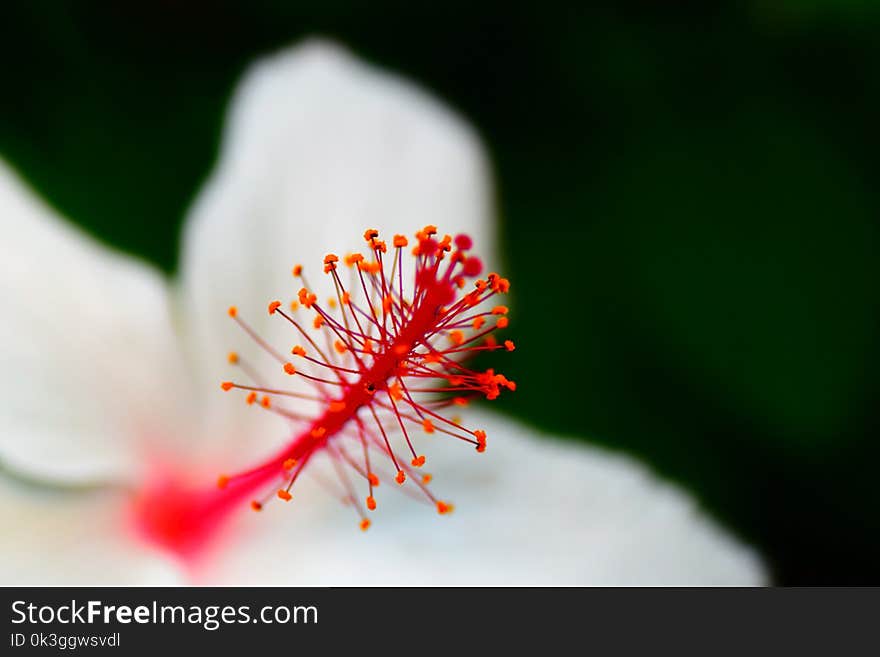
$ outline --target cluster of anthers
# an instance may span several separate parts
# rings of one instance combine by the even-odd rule
[[[245,472],[219,478],[218,486],[223,489],[239,486],[253,490],[255,482],[266,482],[267,493],[250,503],[257,512],[272,498],[290,502],[293,486],[311,459],[322,450],[330,456],[346,500],[357,510],[363,531],[371,525],[366,512],[376,509],[375,489],[383,480],[401,485],[411,479],[440,514],[452,512],[452,505],[435,497],[428,486],[433,477],[422,469],[427,460],[416,448],[416,433],[439,434],[471,444],[478,452],[486,451],[486,431],[467,429],[458,417],[444,415],[443,410],[466,405],[471,397],[497,398],[503,389],[516,390],[516,384],[495,370],[475,371],[465,365],[467,357],[483,351],[515,350],[512,340],[497,341],[493,331],[508,327],[507,306],[485,303],[509,291],[509,281],[493,272],[481,279],[482,262],[469,253],[473,241],[465,235],[438,237],[435,226],[427,226],[416,234],[413,248],[405,235],[395,235],[390,248],[373,228],[363,233],[370,254],[352,253],[341,259],[330,253],[324,259],[324,272],[332,281],[335,294],[322,306],[298,264],[291,273],[304,285],[293,302],[271,301],[268,313],[289,324],[297,342],[286,355],[273,348],[246,323],[234,306],[228,314],[263,349],[278,362],[279,376],[298,377],[309,384],[308,393],[265,384],[235,352],[229,354],[229,362],[239,367],[249,382],[223,381],[222,390],[244,390],[246,403],[283,416],[300,427],[289,444],[266,463]],[[284,407],[285,398],[313,401],[320,410],[312,417]],[[367,496],[357,496],[351,476],[364,482]],[[346,287],[339,272],[342,264],[350,270]],[[392,436],[400,445],[392,448]]]

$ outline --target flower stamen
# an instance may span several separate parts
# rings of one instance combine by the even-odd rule
[[[410,283],[404,275],[404,250],[411,242],[403,235],[394,235],[391,254],[375,228],[364,232],[370,255],[350,254],[341,259],[330,253],[323,260],[324,273],[330,277],[335,294],[325,309],[298,264],[292,272],[303,284],[289,308],[276,299],[268,304],[268,313],[289,323],[301,344],[288,345],[281,352],[267,342],[241,316],[235,305],[227,313],[260,348],[280,364],[278,375],[304,383],[309,391],[266,384],[236,351],[227,356],[229,363],[243,372],[250,382],[223,381],[223,391],[242,390],[246,403],[260,407],[302,427],[282,450],[254,468],[219,478],[212,497],[201,495],[191,508],[174,512],[197,520],[250,498],[253,510],[260,510],[274,498],[290,502],[292,487],[315,455],[326,453],[345,492],[343,499],[357,511],[362,530],[371,525],[366,513],[377,509],[376,491],[381,480],[370,456],[376,452],[391,464],[394,480],[405,493],[411,480],[423,500],[434,506],[441,515],[451,512],[452,505],[435,497],[428,487],[433,475],[418,471],[427,461],[413,442],[437,435],[464,441],[482,453],[486,448],[486,432],[466,428],[458,417],[446,417],[442,410],[466,404],[473,397],[496,398],[505,390],[515,390],[516,384],[492,369],[476,372],[463,363],[466,357],[485,351],[514,351],[512,340],[499,344],[493,333],[509,326],[507,306],[497,304],[485,311],[477,307],[509,289],[509,282],[494,273],[475,281],[470,291],[460,291],[483,270],[481,261],[468,253],[473,241],[465,235],[437,237],[437,227],[429,225],[418,231],[411,251],[415,267]],[[318,413],[294,412],[277,403],[285,398],[315,403]],[[296,316],[304,311],[313,316],[312,327],[324,335],[325,349]],[[367,495],[357,494],[346,470],[354,471],[367,485]],[[400,458],[392,442],[392,434],[401,436],[408,456]],[[340,263],[351,269],[351,285],[346,287],[339,274]],[[345,447],[351,443],[358,445],[356,459]],[[168,544],[184,540],[176,536],[159,538]]]

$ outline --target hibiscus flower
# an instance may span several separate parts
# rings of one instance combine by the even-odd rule
[[[0,524],[0,584],[162,584],[192,582],[219,584],[761,584],[767,576],[759,557],[708,518],[687,493],[657,477],[630,457],[558,438],[480,407],[463,410],[470,425],[484,427],[493,440],[487,454],[433,438],[427,453],[439,487],[456,501],[456,513],[441,517],[401,494],[386,496],[369,532],[360,532],[350,510],[327,490],[319,464],[298,482],[296,504],[268,504],[262,513],[236,512],[197,560],[183,560],[137,531],[136,501],[157,471],[206,482],[272,454],[288,435],[283,420],[231,399],[217,384],[229,377],[227,352],[237,349],[257,372],[270,365],[225,312],[232,303],[268,343],[289,343],[288,329],[266,314],[266,301],[296,294],[290,271],[295,262],[320,267],[324,254],[354,247],[366,227],[408,235],[427,223],[470,234],[490,265],[498,259],[489,246],[496,229],[489,166],[477,134],[461,119],[422,89],[363,63],[335,44],[313,41],[276,54],[250,69],[234,95],[218,164],[186,219],[178,277],[171,282],[145,263],[101,245],[56,216],[5,164],[0,164],[0,224],[4,236],[0,272],[2,393],[0,405]]]

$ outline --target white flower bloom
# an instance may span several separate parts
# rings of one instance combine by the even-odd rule
[[[6,474],[0,486],[0,584],[162,584],[191,581],[227,584],[761,584],[767,580],[761,561],[702,514],[687,494],[659,480],[633,459],[550,437],[482,409],[468,410],[468,424],[487,428],[492,448],[482,457],[452,441],[437,441],[427,452],[444,491],[456,500],[456,513],[442,518],[400,495],[386,495],[369,532],[359,532],[351,513],[304,475],[294,505],[269,504],[262,514],[241,513],[194,573],[139,536],[131,526],[132,491],[142,488],[151,465],[163,458],[209,482],[219,471],[249,464],[276,449],[287,436],[278,418],[234,402],[217,388],[228,375],[225,353],[236,348],[260,367],[258,352],[223,313],[233,302],[264,337],[286,345],[290,335],[264,312],[267,299],[292,296],[291,264],[319,265],[325,252],[352,246],[365,227],[408,234],[425,223],[472,234],[483,256],[494,227],[487,161],[477,137],[463,122],[426,93],[358,61],[331,43],[312,42],[267,59],[248,73],[235,96],[220,161],[186,222],[180,280],[172,287],[151,267],[101,246],[60,219],[0,163],[0,304],[4,315],[0,327],[0,459]]]

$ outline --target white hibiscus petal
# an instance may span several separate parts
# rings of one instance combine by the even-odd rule
[[[0,585],[8,586],[63,585],[173,585],[184,581],[182,571],[167,557],[150,549],[134,535],[127,525],[125,499],[122,493],[116,494],[105,490],[64,492],[25,488],[0,480],[0,525],[5,529],[0,535]]]
[[[133,259],[110,251],[63,221],[39,199],[0,160],[0,231],[3,237],[0,265],[0,306],[4,317],[0,325],[0,372],[0,460],[9,467],[48,478],[78,480],[125,476],[139,463],[141,442],[170,437],[170,430],[181,361],[174,357],[175,339],[171,327],[166,286],[157,272]]]
[[[218,166],[191,211],[184,238],[182,269],[183,312],[188,317],[188,339],[207,399],[208,434],[215,446],[226,437],[228,445],[254,451],[253,437],[283,439],[284,428],[266,414],[266,422],[244,415],[245,406],[219,394],[219,381],[233,377],[225,361],[226,352],[234,348],[269,381],[281,373],[279,364],[261,352],[225,314],[229,305],[237,305],[241,315],[284,354],[301,338],[278,316],[269,319],[265,308],[271,299],[293,300],[302,283],[290,276],[293,264],[304,263],[312,283],[320,283],[322,299],[333,290],[321,271],[324,254],[366,250],[362,237],[365,228],[375,227],[390,239],[395,232],[410,235],[426,224],[436,224],[445,232],[468,231],[486,256],[491,258],[492,203],[487,162],[478,139],[466,124],[431,96],[396,77],[360,62],[340,47],[321,41],[312,41],[273,56],[251,68],[235,93]]]
[[[219,583],[350,585],[580,584],[589,585],[759,585],[767,582],[767,572],[755,552],[738,542],[703,513],[685,492],[656,478],[645,467],[626,456],[549,437],[496,415],[478,411],[469,413],[468,424],[487,428],[490,448],[482,455],[447,440],[431,438],[433,445],[422,444],[435,478],[433,488],[457,502],[455,512],[446,518],[392,490],[378,489],[379,507],[371,516],[375,524],[364,535],[357,531],[354,513],[348,507],[318,514],[278,504],[265,510],[274,515],[248,519],[247,538],[240,548],[225,555],[210,575]],[[298,507],[308,506],[315,491],[299,492],[294,501]]]

